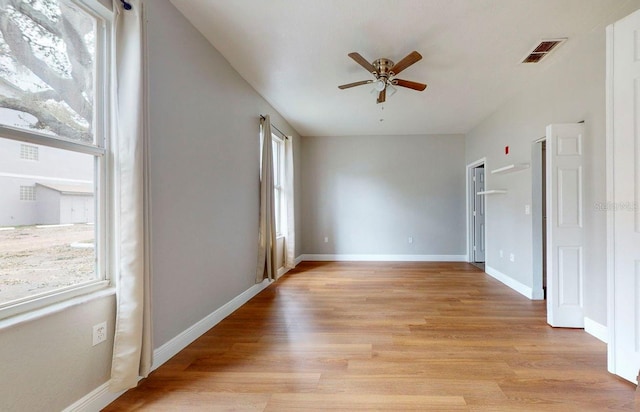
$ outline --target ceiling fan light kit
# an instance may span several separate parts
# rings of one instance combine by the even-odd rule
[[[338,86],[340,90],[373,83],[374,90],[378,92],[377,103],[381,103],[385,102],[388,88],[390,89],[390,96],[397,92],[395,86],[399,86],[419,91],[425,90],[427,86],[426,84],[395,78],[400,72],[422,59],[422,57],[417,51],[413,51],[408,55],[397,63],[395,63],[389,59],[385,58],[376,59],[373,63],[369,63],[366,59],[356,52],[349,53],[348,56],[350,57],[374,76],[374,79],[355,82]]]

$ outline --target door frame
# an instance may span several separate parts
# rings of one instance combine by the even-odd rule
[[[614,108],[613,104],[614,100],[613,90],[614,84],[613,68],[614,54],[614,24],[606,26],[606,126],[606,135],[605,139],[606,155],[606,196],[607,206],[615,201],[614,190],[614,164],[615,158],[613,153],[614,145],[614,131],[613,122]],[[607,211],[606,223],[607,289],[607,330],[608,334],[607,349],[607,367],[609,372],[617,375],[616,350],[616,339],[615,292],[615,235],[614,212]]]
[[[532,142],[532,205],[531,209],[533,242],[532,259],[533,264],[532,271],[533,276],[532,283],[532,300],[544,300],[543,277],[544,265],[545,259],[543,259],[544,253],[542,244],[547,241],[545,234],[543,231],[543,225],[546,225],[546,231],[548,234],[548,222],[544,222],[542,210],[544,206],[542,200],[544,191],[545,199],[548,195],[548,187],[543,180],[542,171],[542,162],[546,163],[546,159],[542,155],[542,143],[548,141],[545,136]]]
[[[473,169],[480,166],[484,165],[486,171],[486,156],[466,165],[466,221],[467,231],[466,229],[467,237],[467,262],[473,263],[474,259],[473,254],[473,243],[474,239],[473,234],[473,205],[475,194],[473,191]],[[485,251],[488,250],[487,244],[488,245],[486,233],[487,233],[487,221],[486,216],[487,206],[485,201]],[[487,185],[487,175],[485,172],[485,185]],[[485,254],[485,265],[487,258]]]

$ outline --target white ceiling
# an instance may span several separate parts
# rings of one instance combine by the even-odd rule
[[[566,54],[593,29],[603,30],[602,26],[617,9],[629,2],[621,0],[231,0],[171,0],[174,4],[222,54],[239,73],[302,135],[309,136],[466,133],[495,110],[529,81]],[[423,54],[423,59],[404,71],[399,77],[428,84],[424,93],[401,88],[383,104],[376,104],[376,96],[369,85],[339,91],[338,85],[371,78],[370,74],[348,57],[348,53],[356,51],[370,61],[384,56],[396,62],[413,50]],[[518,64],[542,38],[568,37],[568,41],[539,65]]]

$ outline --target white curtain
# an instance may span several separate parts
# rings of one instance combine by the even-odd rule
[[[261,282],[266,278],[274,281],[277,274],[276,261],[276,245],[274,191],[273,162],[273,156],[271,130],[270,118],[268,114],[264,117],[261,117],[260,126],[262,148],[261,153],[260,194],[259,229],[259,237],[258,260],[256,278],[257,283]]]
[[[110,390],[116,392],[136,386],[140,376],[147,377],[152,365],[148,244],[146,240],[148,214],[147,210],[146,157],[144,54],[143,12],[141,0],[128,0],[133,7],[129,10],[124,10],[120,0],[113,0],[115,16],[113,34],[115,49],[112,66],[114,103],[113,111],[115,138],[115,192],[116,252],[115,277],[117,292],[115,334],[110,385]]]
[[[295,231],[294,208],[294,173],[293,150],[293,144],[292,137],[288,137],[285,141],[285,173],[284,190],[286,213],[286,227],[285,250],[285,266],[287,269],[291,269],[295,267]]]

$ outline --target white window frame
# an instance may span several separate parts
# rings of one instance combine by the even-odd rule
[[[28,144],[45,146],[94,156],[94,185],[96,216],[95,248],[96,258],[96,276],[93,280],[39,294],[32,295],[0,305],[0,320],[31,311],[45,308],[76,297],[105,289],[111,285],[110,273],[113,266],[113,247],[108,241],[114,229],[108,226],[108,222],[113,222],[113,189],[113,165],[110,134],[110,66],[113,43],[112,37],[113,11],[104,6],[99,0],[67,0],[97,20],[96,21],[95,92],[94,121],[94,144],[88,144],[26,130],[0,125],[0,138],[23,142]]]

